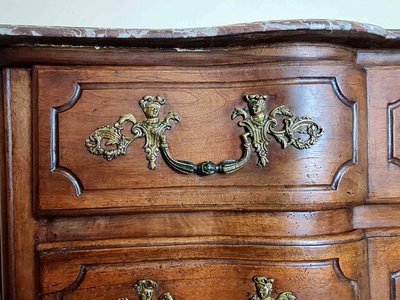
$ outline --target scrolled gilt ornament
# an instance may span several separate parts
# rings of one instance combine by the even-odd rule
[[[274,108],[267,115],[265,112],[266,106],[269,96],[256,94],[252,95],[245,95],[244,98],[248,105],[248,109],[244,108],[235,108],[231,116],[232,120],[240,116],[242,120],[238,122],[239,126],[244,127],[251,138],[253,146],[258,156],[258,166],[265,167],[268,162],[268,148],[270,141],[269,136],[273,136],[285,149],[289,144],[298,149],[306,149],[314,145],[322,135],[324,130],[319,124],[308,117],[300,117],[294,116],[292,112],[284,106],[279,106]],[[279,130],[278,125],[277,115],[283,116],[283,125]],[[298,135],[305,135],[309,138],[303,139]]]
[[[125,155],[130,144],[138,138],[145,138],[144,150],[148,161],[148,168],[152,170],[157,169],[158,152],[162,152],[165,163],[178,172],[185,174],[193,173],[204,176],[220,173],[229,173],[236,172],[247,164],[251,157],[252,145],[258,157],[258,166],[265,167],[268,162],[268,149],[271,135],[285,148],[290,145],[298,149],[306,149],[317,143],[324,130],[319,124],[308,117],[296,117],[286,106],[279,106],[274,108],[266,114],[266,106],[269,96],[265,95],[252,94],[243,96],[249,108],[235,108],[230,116],[232,120],[240,116],[242,120],[238,122],[239,126],[244,128],[246,132],[241,135],[243,154],[241,158],[225,160],[218,164],[208,160],[197,164],[190,161],[173,158],[170,152],[165,131],[172,128],[171,121],[180,122],[180,114],[169,111],[163,118],[159,118],[161,106],[165,104],[165,98],[158,96],[144,96],[139,103],[147,119],[140,122],[131,114],[122,115],[114,125],[103,125],[91,133],[86,141],[86,147],[90,153],[103,156],[106,160],[112,160],[121,155]],[[125,123],[131,123],[131,135],[127,136],[123,133]],[[282,125],[278,124],[277,115],[282,119]]]
[[[148,279],[143,279],[145,280],[140,280],[133,285],[135,286],[133,286],[136,291],[138,295],[140,300],[152,300],[153,297],[158,288],[158,283],[152,280]],[[163,293],[159,298],[159,300],[174,300],[174,299],[170,293]]]
[[[140,105],[147,119],[141,122],[137,122],[135,117],[131,114],[124,114],[113,126],[109,125],[105,125],[100,127],[91,133],[89,137],[86,141],[86,146],[89,152],[96,155],[102,155],[105,159],[110,160],[114,159],[119,156],[125,155],[130,144],[135,140],[139,138],[145,138],[145,143],[143,147],[148,161],[148,168],[154,170],[157,166],[157,162],[160,140],[165,131],[172,129],[171,121],[180,122],[180,117],[178,113],[168,112],[162,120],[159,117],[161,107],[165,102],[165,98],[158,96],[146,96],[140,101]],[[132,135],[128,137],[123,134],[123,124],[127,122],[132,123],[131,131]]]
[[[296,300],[296,298],[293,294],[292,292],[280,292],[276,298],[272,297],[272,295],[274,279],[261,276],[253,276],[253,281],[255,285],[256,290],[256,294],[249,300]]]

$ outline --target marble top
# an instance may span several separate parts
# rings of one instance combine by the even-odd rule
[[[301,20],[271,21],[248,23],[214,27],[183,29],[118,29],[96,28],[68,27],[51,27],[8,25],[0,25],[0,40],[8,40],[8,44],[14,44],[18,42],[37,41],[39,42],[45,38],[49,39],[50,42],[65,39],[89,40],[102,39],[125,41],[130,40],[171,40],[178,39],[182,40],[217,39],[221,39],[233,36],[245,36],[251,34],[259,34],[266,36],[275,34],[275,37],[280,34],[302,32],[306,32],[310,34],[317,32],[322,32],[326,35],[332,34],[333,38],[340,33],[355,36],[363,36],[364,39],[370,37],[379,38],[379,40],[386,40],[400,42],[400,30],[388,30],[378,26],[356,22],[335,20],[321,20],[303,19]]]

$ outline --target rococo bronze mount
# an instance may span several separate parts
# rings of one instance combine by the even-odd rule
[[[286,107],[282,105],[274,108],[265,114],[266,106],[269,96],[254,94],[243,96],[249,108],[234,108],[231,116],[232,120],[240,116],[242,120],[238,122],[239,126],[244,128],[245,132],[241,135],[243,151],[242,157],[237,160],[225,160],[219,164],[208,161],[197,164],[190,161],[174,159],[170,153],[165,131],[172,128],[171,121],[180,122],[181,118],[177,112],[168,112],[163,118],[159,118],[161,106],[167,101],[161,96],[144,96],[139,103],[145,115],[146,119],[140,122],[131,114],[123,114],[114,125],[104,125],[92,132],[86,142],[86,147],[90,153],[103,156],[106,160],[112,160],[121,155],[125,155],[130,144],[138,138],[145,138],[144,150],[148,161],[148,168],[152,170],[157,169],[157,158],[160,151],[166,163],[176,171],[186,174],[195,173],[201,175],[210,175],[216,173],[232,173],[242,168],[250,159],[252,145],[258,157],[258,166],[265,167],[268,162],[268,149],[271,135],[285,148],[290,145],[298,149],[306,149],[314,145],[322,135],[324,130],[319,124],[308,117],[297,117]],[[124,124],[128,122],[132,124],[130,137],[123,134]],[[277,118],[278,114],[281,118],[283,123],[280,127]]]
[[[252,296],[249,300],[296,300],[296,296],[290,291],[280,292],[276,298],[271,296],[274,289],[273,285],[275,281],[273,278],[269,278],[262,276],[253,276],[253,282],[255,285],[256,290],[256,294]],[[148,279],[143,279],[136,282],[133,286],[140,300],[152,300],[159,286],[158,282]],[[162,300],[174,300],[175,298],[169,293],[165,292],[157,299]],[[119,298],[116,300],[127,300],[129,299],[124,297],[123,298]]]

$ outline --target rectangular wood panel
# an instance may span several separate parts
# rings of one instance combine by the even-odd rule
[[[37,79],[38,141],[36,148],[38,159],[38,183],[37,200],[40,213],[88,213],[89,209],[107,208],[120,211],[170,209],[179,210],[212,208],[216,209],[255,208],[270,209],[287,206],[300,207],[336,206],[350,202],[359,202],[365,193],[365,178],[360,170],[365,169],[365,157],[359,148],[365,148],[365,126],[359,127],[358,119],[365,114],[364,93],[355,86],[364,84],[363,73],[349,66],[319,66],[315,65],[293,66],[260,64],[250,66],[214,68],[179,67],[173,70],[165,67],[109,68],[69,68],[39,67],[34,70]],[[228,175],[198,176],[179,174],[172,170],[159,158],[157,170],[149,170],[142,139],[135,141],[124,156],[108,161],[87,151],[85,141],[96,128],[105,125],[113,125],[121,115],[132,113],[138,121],[145,119],[138,102],[146,95],[161,95],[167,99],[161,113],[178,112],[182,117],[181,123],[176,125],[167,133],[171,152],[174,157],[198,163],[209,160],[218,163],[227,159],[239,159],[242,154],[240,136],[245,131],[229,118],[234,109],[247,106],[242,97],[247,94],[270,95],[267,111],[284,104],[297,116],[307,116],[321,124],[325,131],[319,142],[309,149],[300,150],[290,146],[285,150],[271,136],[267,167],[257,167],[257,158],[254,152],[249,163],[238,172]],[[311,197],[310,191],[321,191],[316,198]]]
[[[400,115],[398,110],[400,95],[400,69],[397,67],[379,67],[369,69],[367,73],[368,80],[369,108],[369,135],[370,143],[369,145],[370,203],[400,203],[400,185],[398,184],[400,177],[400,162],[399,158],[400,142]]]

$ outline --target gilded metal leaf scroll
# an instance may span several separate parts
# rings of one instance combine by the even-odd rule
[[[284,106],[279,106],[273,109],[266,115],[265,112],[268,96],[254,94],[256,95],[245,95],[244,98],[248,105],[249,110],[242,108],[235,108],[230,118],[234,119],[240,115],[243,119],[237,125],[244,127],[251,137],[253,146],[258,156],[258,165],[264,167],[268,162],[268,146],[270,142],[269,134],[277,139],[285,149],[289,144],[299,149],[307,149],[316,143],[323,132],[323,128],[309,117],[300,117],[294,116],[290,110]],[[277,129],[278,123],[276,118],[277,114],[283,116],[283,128]],[[307,135],[308,139],[303,139],[298,135]]]
[[[152,300],[154,294],[158,288],[158,283],[152,280],[146,279],[145,280],[141,280],[134,284],[134,286],[133,286],[136,291],[138,295],[140,300]],[[159,298],[159,300],[174,300],[173,296],[169,293],[163,293]]]
[[[254,276],[253,279],[256,289],[256,295],[255,295],[249,300],[296,300],[296,298],[293,294],[292,292],[282,292],[275,298],[272,297],[272,295],[274,279],[261,276]]]
[[[148,162],[149,169],[156,170],[159,151],[161,153],[166,163],[176,171],[186,174],[195,173],[201,175],[211,175],[215,173],[232,173],[243,167],[250,160],[252,144],[258,157],[258,163],[259,167],[265,167],[268,162],[268,146],[272,135],[285,149],[289,144],[298,149],[306,149],[314,145],[323,133],[323,128],[309,117],[296,117],[286,106],[279,106],[273,109],[267,115],[265,112],[268,96],[256,94],[252,95],[245,95],[244,100],[248,103],[248,108],[234,108],[231,119],[241,116],[243,120],[239,121],[238,125],[245,128],[246,132],[241,135],[242,140],[243,156],[237,160],[225,160],[219,164],[209,161],[196,164],[190,161],[174,159],[170,153],[165,131],[172,128],[171,121],[180,122],[180,117],[178,113],[168,112],[162,120],[159,116],[161,107],[165,102],[165,98],[158,96],[146,96],[140,101],[140,105],[146,117],[145,121],[137,122],[135,117],[131,114],[122,115],[114,125],[104,125],[92,132],[86,142],[86,147],[90,153],[103,156],[107,161],[126,154],[128,146],[138,138],[145,138],[144,148]],[[126,136],[123,132],[125,123],[132,123],[131,136]],[[281,116],[283,125],[279,129],[277,116]]]
[[[154,170],[157,166],[157,159],[159,151],[160,140],[165,131],[172,129],[171,121],[180,122],[180,117],[178,113],[168,112],[163,119],[159,119],[160,108],[165,102],[165,98],[158,96],[146,96],[140,101],[140,105],[146,117],[143,122],[137,122],[135,117],[131,114],[122,115],[118,121],[112,126],[108,125],[102,126],[91,133],[89,137],[86,141],[86,146],[90,153],[97,155],[102,155],[106,160],[111,160],[121,155],[125,155],[128,147],[132,142],[138,138],[145,137],[145,143],[143,147],[145,151],[148,162],[149,160],[148,168]],[[132,137],[127,137],[122,132],[124,123],[129,122],[133,124],[131,129]],[[106,147],[103,146],[103,142]]]

